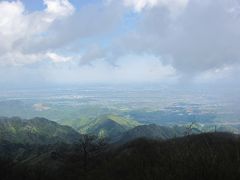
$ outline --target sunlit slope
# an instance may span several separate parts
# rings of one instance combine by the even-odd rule
[[[118,136],[122,133],[141,124],[135,120],[124,117],[117,115],[110,114],[106,115],[103,115],[98,117],[94,119],[90,119],[84,118],[76,120],[72,120],[68,121],[68,120],[60,122],[63,124],[66,124],[76,129],[81,133],[93,134],[98,136],[109,137],[113,138],[114,137]]]

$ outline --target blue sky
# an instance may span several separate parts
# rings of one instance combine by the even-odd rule
[[[240,23],[240,5],[238,0],[207,0],[203,1],[195,0],[33,0],[1,0],[0,5],[0,83],[1,87],[9,85],[18,86],[31,86],[35,84],[57,84],[108,83],[112,84],[121,83],[153,83],[162,84],[189,83],[193,84],[226,83],[238,84],[240,79],[236,76],[240,71]]]

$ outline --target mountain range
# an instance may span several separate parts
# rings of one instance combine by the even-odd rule
[[[228,132],[235,133],[239,130],[237,127],[220,125],[216,126],[212,125],[205,125],[193,124],[190,130],[188,126],[161,126],[154,124],[142,124],[132,119],[116,115],[109,114],[107,115],[102,115],[93,119],[82,119],[73,121],[67,125],[63,122],[59,123],[43,118],[23,119],[16,117],[8,118],[4,117],[0,117],[0,142],[7,141],[12,143],[33,144],[51,144],[59,142],[70,143],[78,142],[82,135],[83,134],[87,134],[106,139],[108,142],[115,143],[124,143],[138,138],[159,139],[165,140],[192,134],[199,134],[205,132]]]

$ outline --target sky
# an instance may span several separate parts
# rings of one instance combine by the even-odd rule
[[[113,84],[130,83],[182,84],[186,83],[197,84],[218,84],[230,86],[237,86],[240,82],[240,0],[234,0],[33,0],[0,0],[0,87],[26,87],[46,85],[92,84],[101,83]]]

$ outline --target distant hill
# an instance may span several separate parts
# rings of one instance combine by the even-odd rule
[[[120,116],[114,115],[104,115],[97,118],[92,122],[87,125],[85,131],[89,134],[95,134],[100,136],[113,138],[132,128],[133,128],[138,125],[139,125],[139,123],[133,120],[128,119]],[[84,128],[83,129],[84,131]]]
[[[180,137],[185,135],[187,129],[183,126],[173,126],[173,127],[154,125],[156,124],[152,124],[148,125],[144,125],[138,126],[134,128],[127,131],[128,132],[123,133],[119,141],[121,143],[125,143],[125,142],[133,140],[139,138],[156,139],[160,139],[164,140],[169,139],[176,137]],[[201,131],[195,128],[194,128],[191,133],[196,134],[202,133],[201,132]]]
[[[223,125],[220,124],[216,125],[205,125],[200,129],[204,132],[215,132],[213,131],[222,132],[226,132],[238,134],[240,129],[239,128],[236,124],[235,126],[233,125]]]
[[[147,125],[140,125],[133,128],[123,133],[118,139],[119,143],[123,143],[139,138],[156,139],[160,139],[164,140],[173,138],[177,137],[181,137],[187,135],[188,127],[190,125],[180,126],[161,126],[154,124],[151,124]],[[233,126],[227,125],[201,125],[197,123],[193,124],[190,131],[189,130],[189,135],[192,134],[197,134],[215,132],[224,132],[229,133],[238,134],[239,130],[238,128]]]
[[[236,127],[224,125],[210,125],[206,124],[206,125],[196,123],[183,125],[179,126],[175,125],[176,126],[163,126],[152,124],[146,124],[144,125],[137,121],[133,119],[128,118],[118,115],[108,114],[106,115],[102,115],[98,117],[94,118],[82,118],[75,120],[66,120],[59,122],[72,127],[79,132],[83,134],[91,134],[96,135],[100,137],[104,137],[111,140],[111,142],[122,142],[122,143],[133,140],[137,138],[141,138],[142,137],[150,139],[170,139],[175,137],[179,137],[183,136],[187,134],[187,128],[191,125],[191,129],[188,134],[198,134],[206,132],[226,132],[235,133],[239,131]]]
[[[66,122],[60,122],[63,124],[67,124],[79,131],[80,133],[85,134],[92,134],[108,138],[114,138],[120,135],[124,132],[139,125],[141,125],[140,123],[132,119],[130,119],[117,115],[109,114],[107,115],[103,115],[98,117],[94,119],[82,119]]]
[[[0,142],[4,141],[8,141],[14,143],[22,143],[27,144],[25,143],[34,144],[49,144],[59,142],[71,143],[78,140],[80,136],[80,134],[70,127],[60,125],[55,122],[48,120],[44,118],[35,118],[27,120],[16,117],[10,118],[1,117],[0,120]]]

